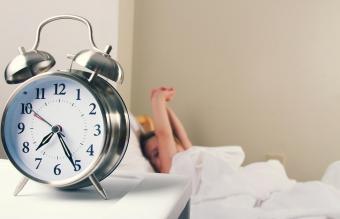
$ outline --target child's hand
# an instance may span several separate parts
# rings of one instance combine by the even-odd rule
[[[171,101],[173,98],[176,92],[174,88],[170,87],[171,88],[168,88],[164,90],[163,91],[164,96],[166,101]]]
[[[170,87],[166,87],[162,86],[162,87],[155,88],[151,90],[150,95],[151,93],[151,98],[152,98],[156,95],[162,95],[165,99],[167,101],[171,101],[174,96],[176,92],[174,88]]]

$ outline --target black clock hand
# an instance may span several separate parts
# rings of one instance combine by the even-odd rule
[[[74,168],[75,168],[75,164],[73,160],[72,155],[64,140],[62,136],[63,136],[59,131],[57,134],[60,142],[64,151],[65,154],[71,163]]]
[[[54,133],[53,131],[51,132],[43,138],[41,142],[37,148],[35,149],[37,150],[49,142],[52,137],[53,137]]]

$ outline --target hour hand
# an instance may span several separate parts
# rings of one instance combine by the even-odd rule
[[[36,149],[37,150],[49,142],[52,137],[53,137],[54,133],[55,132],[50,132],[49,134],[44,137],[39,145]]]

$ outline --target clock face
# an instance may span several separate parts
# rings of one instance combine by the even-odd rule
[[[3,120],[3,131],[2,136],[6,151],[10,158],[17,168],[29,176],[40,181],[51,182],[71,182],[80,178],[92,170],[97,163],[102,152],[105,142],[106,130],[105,113],[104,116],[102,106],[91,92],[79,80],[60,74],[49,74],[30,81],[20,88],[16,92],[9,102]]]

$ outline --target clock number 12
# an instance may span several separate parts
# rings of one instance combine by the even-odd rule
[[[64,83],[57,83],[55,84],[54,85],[55,90],[54,94],[57,95],[66,95],[65,88],[66,87]]]

